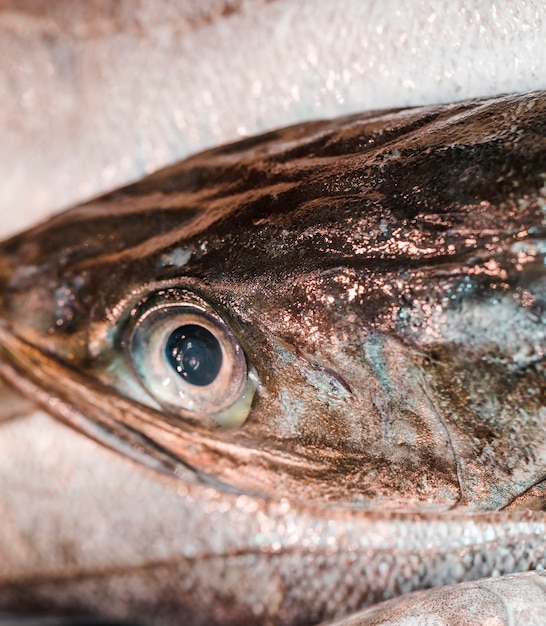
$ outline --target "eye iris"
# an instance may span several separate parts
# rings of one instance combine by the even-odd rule
[[[205,386],[211,384],[217,377],[222,365],[223,358],[220,344],[214,335],[207,329],[201,326],[193,324],[187,324],[179,327],[172,332],[166,344],[166,356],[173,369],[188,383],[198,386]]]

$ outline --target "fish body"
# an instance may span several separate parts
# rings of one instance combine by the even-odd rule
[[[122,475],[139,475],[135,488],[118,477],[104,518],[117,517],[117,524],[87,535],[80,520],[68,539],[50,531],[41,536],[50,548],[22,560],[6,543],[0,607],[89,612],[101,617],[128,617],[152,624],[197,623],[312,624],[421,589],[544,567],[544,502],[546,407],[544,356],[546,344],[546,99],[538,93],[402,111],[385,111],[296,126],[206,152],[69,212],[3,243],[0,249],[0,375],[66,425],[125,456]],[[543,584],[539,574],[505,588]],[[1,426],[17,441],[17,419]],[[113,453],[93,448],[92,459]],[[20,544],[33,546],[31,532]]]

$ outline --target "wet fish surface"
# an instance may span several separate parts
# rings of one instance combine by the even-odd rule
[[[5,241],[0,248],[0,376],[62,422],[132,460],[131,469],[183,496],[160,511],[169,549],[142,538],[155,527],[144,514],[162,499],[139,504],[133,547],[111,562],[94,546],[96,561],[76,541],[66,545],[52,575],[46,560],[19,565],[6,552],[0,585],[0,608],[133,619],[152,624],[228,624],[311,624],[348,615],[366,606],[379,605],[349,623],[387,623],[394,611],[420,620],[439,596],[440,619],[459,597],[462,607],[510,622],[513,603],[526,592],[533,599],[520,619],[539,624],[545,586],[540,572],[476,584],[462,582],[544,568],[546,392],[546,99],[541,92],[418,109],[385,111],[296,126],[203,153]],[[451,584],[429,596],[405,594]],[[384,609],[377,603],[398,597]]]

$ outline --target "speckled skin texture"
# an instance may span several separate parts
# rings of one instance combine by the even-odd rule
[[[0,5],[0,136],[0,168],[3,174],[0,201],[0,234],[6,235],[60,209],[126,183],[205,148],[294,123],[381,108],[459,101],[467,98],[546,88],[543,68],[546,64],[544,4],[541,0],[517,0],[499,5],[473,0],[440,3],[435,0],[344,0],[333,3],[320,1],[204,0],[75,0],[1,0]]]
[[[540,93],[421,110],[379,113],[292,128],[200,155],[2,244],[0,272],[0,374],[57,418],[140,463],[120,457],[43,416],[4,420],[2,427],[2,508],[6,521],[0,544],[3,565],[0,606],[138,618],[151,624],[212,623],[311,624],[426,587],[544,567],[544,229],[545,94]],[[189,422],[134,395],[123,360],[123,328],[146,294],[176,286],[194,290],[216,306],[236,333],[261,382],[249,420],[238,430],[220,431]],[[475,585],[460,595],[482,601],[482,613],[491,612],[490,593]],[[541,579],[518,578],[504,584],[507,597]],[[452,607],[447,590],[436,604]],[[506,604],[499,602],[498,619],[506,617]]]
[[[465,583],[455,586],[412,594],[400,600],[389,601],[352,617],[333,622],[329,626],[419,626],[425,624],[429,626],[466,626],[470,624],[492,624],[500,626],[512,626],[516,625],[537,626],[543,623],[546,609],[546,578],[545,574],[527,573],[472,583]]]

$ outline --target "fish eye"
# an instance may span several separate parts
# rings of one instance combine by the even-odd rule
[[[186,324],[175,329],[168,338],[166,348],[167,359],[172,368],[190,385],[201,386],[209,386],[217,378],[222,366],[223,358],[221,346],[217,338],[206,327],[195,324]]]
[[[237,338],[226,322],[202,299],[192,292],[179,289],[160,290],[147,297],[133,310],[124,345],[129,362],[144,390],[164,409],[185,418],[215,425],[230,426],[239,426],[248,418],[255,389],[255,377],[248,367],[245,354]]]

